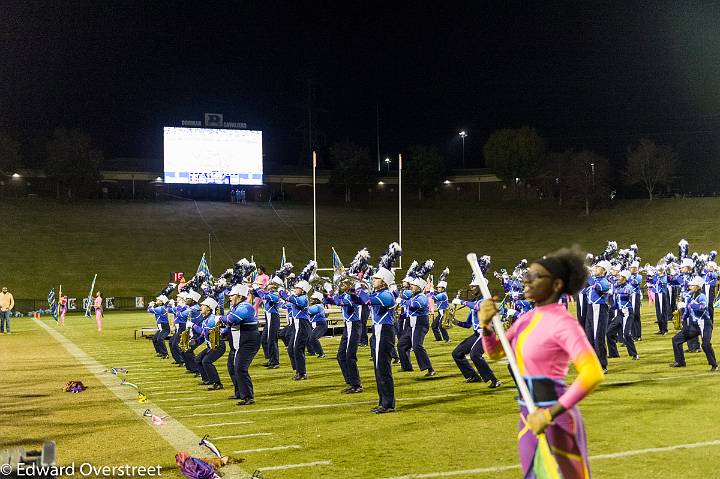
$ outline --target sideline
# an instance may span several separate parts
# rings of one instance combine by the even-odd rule
[[[144,404],[138,403],[135,399],[136,395],[135,390],[121,385],[117,377],[107,373],[107,368],[95,360],[62,334],[33,317],[33,321],[43,329],[58,342],[126,406],[137,414],[146,425],[148,420],[143,416],[145,409],[150,409],[155,414],[161,416],[168,415],[163,410],[149,400]],[[153,428],[154,431],[173,447],[177,451],[187,451],[194,456],[199,457],[206,456],[208,451],[200,448],[200,437],[176,420],[170,420],[161,428]],[[236,465],[228,465],[222,471],[225,478],[250,478],[249,474]]]

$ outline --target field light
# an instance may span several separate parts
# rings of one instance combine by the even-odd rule
[[[12,178],[16,179],[21,177],[22,176],[18,173],[13,173],[12,176]]]
[[[382,181],[378,181],[378,183],[376,183],[380,186],[383,186],[385,183]]]
[[[444,182],[445,185],[450,185],[451,183],[451,181],[446,179]]]

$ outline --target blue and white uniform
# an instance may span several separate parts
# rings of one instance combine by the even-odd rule
[[[410,349],[414,352],[420,371],[433,371],[432,364],[423,343],[430,326],[428,315],[429,311],[428,299],[425,293],[419,291],[413,294],[410,290],[405,290],[402,295],[407,309],[408,319],[408,330],[399,338],[397,348],[400,361],[403,371],[410,371],[414,369],[410,358]]]
[[[710,318],[708,309],[710,306],[704,293],[698,291],[697,293],[691,294],[687,297],[687,302],[684,309],[683,327],[681,331],[673,337],[672,342],[675,361],[675,365],[682,367],[686,366],[682,343],[700,337],[703,350],[706,356],[708,363],[713,369],[717,369],[717,363],[713,347],[711,343],[712,337],[713,322]]]
[[[345,381],[349,388],[344,391],[349,392],[354,388],[361,388],[361,382],[357,364],[357,351],[360,340],[361,332],[361,311],[362,303],[359,297],[355,294],[351,292],[344,292],[326,299],[327,303],[336,305],[340,307],[345,326],[338,350],[337,355],[337,360]]]
[[[285,301],[288,308],[288,317],[292,323],[291,330],[291,335],[288,342],[288,352],[292,366],[298,376],[306,376],[306,363],[305,350],[307,346],[311,330],[308,313],[309,302],[307,294],[296,295],[294,294],[289,294],[285,291],[280,291],[279,295]]]
[[[614,317],[608,326],[607,334],[608,354],[610,358],[619,357],[619,355],[616,343],[619,334],[621,334],[628,353],[633,358],[639,358],[633,338],[633,297],[635,294],[635,287],[628,282],[624,283],[615,285],[613,294],[614,296],[613,307]]]
[[[445,317],[446,311],[449,306],[449,302],[447,292],[443,291],[444,292],[434,292],[430,293],[430,297],[434,300],[437,315],[434,319],[431,326],[435,340],[436,341],[442,341],[449,342],[449,333],[443,326],[443,322]]]
[[[265,365],[272,367],[279,365],[278,333],[280,329],[280,296],[276,291],[272,291],[259,289],[254,289],[254,294],[262,300],[266,323],[261,336],[261,342],[264,356],[267,361]]]
[[[325,310],[322,304],[314,304],[308,307],[308,314],[312,329],[310,335],[307,348],[309,354],[314,354],[320,357],[324,357],[325,356],[320,339],[328,330],[327,319],[325,315]]]
[[[379,399],[378,406],[387,409],[395,409],[394,383],[391,368],[392,354],[395,344],[395,333],[393,325],[395,298],[390,289],[385,288],[368,294],[362,289],[356,290],[361,302],[370,306],[373,325],[373,334],[371,338],[371,352],[375,367],[375,374]]]
[[[233,362],[235,378],[235,397],[244,401],[254,401],[254,390],[252,380],[249,374],[249,367],[260,348],[260,336],[257,317],[254,306],[247,301],[243,301],[236,305],[231,307],[229,312],[224,316],[224,322],[230,326],[231,339],[234,352]]]
[[[457,366],[465,378],[467,382],[491,382],[491,386],[495,387],[499,383],[488,363],[483,357],[484,350],[482,344],[482,330],[477,313],[483,300],[479,299],[476,301],[469,301],[461,300],[461,304],[469,309],[469,311],[466,321],[462,322],[456,322],[458,326],[472,330],[472,334],[461,342],[452,352],[452,356]],[[466,359],[469,354],[472,364]]]
[[[589,341],[593,346],[603,369],[607,369],[608,364],[607,360],[606,337],[609,318],[608,296],[611,286],[606,275],[601,276],[591,276],[588,278],[587,299],[587,314],[585,324],[585,331]]]
[[[153,340],[154,348],[158,356],[165,358],[169,355],[167,349],[165,342],[170,333],[168,314],[168,308],[162,304],[149,306],[147,311],[155,316],[157,331],[153,336]]]

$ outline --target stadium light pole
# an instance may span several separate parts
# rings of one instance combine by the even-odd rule
[[[313,244],[314,260],[317,264],[317,233],[316,210],[316,174],[317,158],[316,151],[313,151],[312,156],[313,178]]]
[[[398,218],[398,243],[402,249],[402,178],[402,155],[398,153],[398,197],[399,201]],[[402,254],[399,261],[399,269],[402,269]]]
[[[464,148],[465,143],[465,139],[467,135],[466,131],[464,130],[463,130],[459,132],[459,136],[461,137],[462,141],[462,167],[464,170],[465,166],[465,146]]]

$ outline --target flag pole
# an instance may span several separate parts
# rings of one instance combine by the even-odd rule
[[[317,264],[317,230],[316,207],[316,178],[317,156],[316,151],[312,152],[313,191],[313,244],[314,260]]]
[[[208,242],[209,250],[208,248],[209,254],[208,269],[210,270],[213,268],[211,267],[212,261],[212,257],[211,238],[211,233],[208,233]]]
[[[96,281],[97,276],[96,272],[92,281],[90,291],[88,297],[88,301],[86,309],[85,314],[86,317],[90,317],[90,313],[89,313],[91,305],[92,299],[92,295]]]

